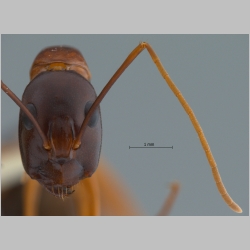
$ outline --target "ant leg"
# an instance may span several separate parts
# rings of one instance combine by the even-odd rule
[[[158,213],[157,215],[160,216],[169,215],[170,212],[178,195],[180,188],[180,184],[177,182],[172,182],[170,185],[170,193],[167,198],[162,207]]]
[[[100,214],[100,194],[98,182],[96,175],[94,175],[90,178],[87,178],[83,180],[79,183],[77,193],[76,191],[74,195],[75,197],[75,201],[77,210],[77,214],[81,216],[99,216]]]
[[[100,163],[94,175],[97,176],[100,189],[101,207],[101,213],[106,216],[108,215],[117,216],[137,216],[145,214],[138,203],[136,199],[130,191],[123,182],[118,173],[116,173],[110,164],[102,159],[101,159]]]
[[[42,188],[38,182],[28,177],[28,175],[24,174],[26,175],[26,179],[23,188],[23,215],[26,216],[38,216],[39,214],[38,215],[39,208]]]

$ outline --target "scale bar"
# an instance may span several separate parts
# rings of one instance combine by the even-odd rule
[[[129,146],[129,150],[131,148],[172,148],[173,150],[173,146],[169,147],[159,147],[151,146],[153,147],[148,146],[140,147],[133,147]]]

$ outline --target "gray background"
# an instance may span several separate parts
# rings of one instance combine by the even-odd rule
[[[70,45],[79,49],[85,58],[92,74],[92,82],[98,94],[134,47],[141,41],[149,42],[160,58],[165,68],[192,108],[202,127],[219,168],[220,174],[229,194],[243,209],[242,215],[249,215],[249,101],[249,46],[249,35],[1,35],[1,79],[21,98],[24,88],[29,82],[29,70],[34,58],[40,50],[47,46],[56,45]],[[109,160],[122,176],[149,216],[157,213],[168,193],[167,184],[175,179],[180,181],[182,188],[171,215],[238,215],[229,209],[219,195],[212,177],[211,172],[198,138],[187,116],[178,101],[160,75],[146,51],[144,51],[118,80],[101,104],[103,128],[103,140],[102,155]],[[17,140],[17,128],[19,108],[2,91],[2,123],[2,144],[10,139]],[[142,146],[146,142],[152,142],[157,146],[174,146],[174,149],[129,149],[129,146]]]

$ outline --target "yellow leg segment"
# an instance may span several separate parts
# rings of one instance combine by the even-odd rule
[[[42,187],[41,186],[37,181],[33,180],[26,174],[25,179],[23,187],[23,215],[26,216],[38,216],[39,214],[39,208],[41,196]]]
[[[98,182],[97,178],[94,173],[94,175],[90,178],[88,178],[81,181],[80,182],[77,186],[76,190],[74,194],[75,201],[77,208],[77,215],[84,216],[96,216],[100,215],[100,195]]]

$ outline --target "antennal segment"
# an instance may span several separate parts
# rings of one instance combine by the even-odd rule
[[[19,98],[4,84],[2,80],[1,81],[1,87],[6,94],[15,102],[28,117],[34,125],[36,128],[39,134],[43,141],[43,146],[46,150],[50,150],[51,148],[46,137],[40,127],[33,115],[30,112],[23,104]]]
[[[214,179],[219,192],[224,200],[232,210],[238,213],[242,213],[242,210],[232,199],[227,192],[224,186],[218,170],[217,165],[215,161],[209,146],[202,129],[191,108],[179,90],[171,79],[161,63],[159,58],[152,48],[147,42],[142,42],[131,52],[123,63],[103,89],[91,107],[82,124],[80,131],[73,144],[73,148],[76,149],[81,145],[81,138],[93,113],[107,93],[116,81],[125,70],[140,53],[146,48],[157,68],[164,79],[183,107],[189,117],[192,124],[194,128],[197,133],[204,151],[206,155],[208,161],[211,168]]]

